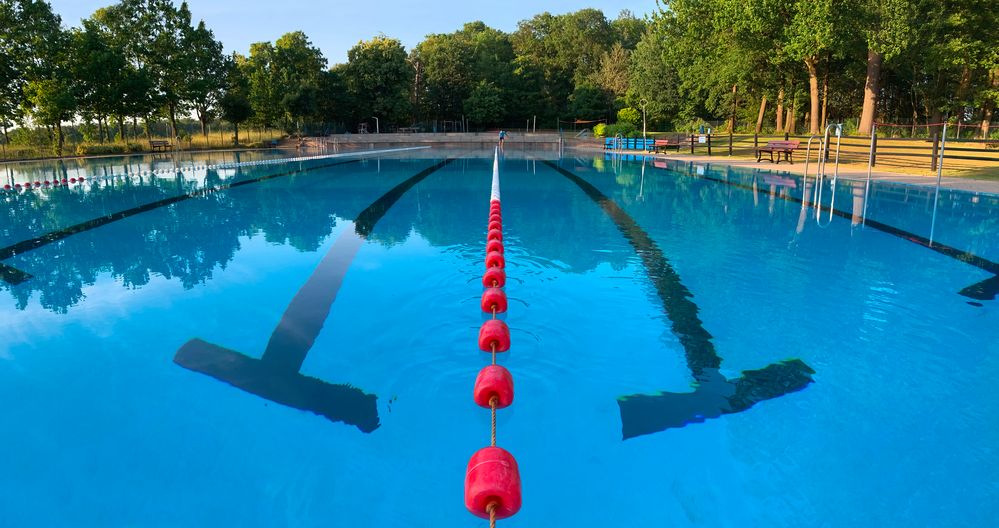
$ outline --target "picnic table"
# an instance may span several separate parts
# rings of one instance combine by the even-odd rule
[[[758,157],[757,162],[762,161],[762,155],[769,152],[769,159],[771,163],[779,164],[782,160],[783,154],[783,160],[793,164],[793,152],[800,147],[800,141],[787,141],[779,140],[777,141],[769,141],[765,146],[757,148],[756,151]],[[777,155],[776,162],[773,154]]]

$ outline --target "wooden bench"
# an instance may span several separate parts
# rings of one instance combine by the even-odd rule
[[[158,151],[165,151],[173,148],[172,144],[168,141],[164,140],[150,140],[149,142],[151,150],[154,152]]]
[[[664,153],[669,149],[674,149],[679,153],[680,146],[680,142],[676,139],[655,139],[653,147],[653,152],[658,152],[662,151]]]
[[[770,162],[778,164],[782,161],[781,155],[784,155],[783,160],[793,164],[793,152],[800,147],[800,141],[786,141],[780,140],[778,141],[770,141],[763,147],[756,148],[758,158],[757,162],[762,161],[762,153],[769,153],[770,157]],[[774,158],[774,154],[778,154],[775,162]]]

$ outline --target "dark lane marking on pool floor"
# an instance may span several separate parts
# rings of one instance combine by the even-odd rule
[[[246,185],[330,167],[359,162],[359,158],[292,170],[203,189],[153,202],[93,219],[8,246],[0,249],[0,261],[78,234],[133,216],[194,198]],[[32,275],[7,265],[0,263],[0,279],[12,285],[16,285],[30,279]]]
[[[994,300],[999,293],[999,275],[992,277],[971,285],[961,290],[959,293],[964,296],[978,300]],[[981,306],[981,304],[973,303],[968,303],[977,306]]]
[[[18,285],[28,280],[33,277],[32,275],[16,268],[0,263],[0,281],[5,282],[11,285]]]
[[[870,219],[865,217],[863,225],[871,227],[879,231],[916,244],[928,249],[991,273],[996,274],[996,277],[990,278],[962,289],[958,292],[960,295],[980,300],[993,300],[999,291],[999,264],[983,257],[937,242],[932,242],[927,238],[897,227]],[[686,176],[714,182],[779,198],[794,203],[803,204],[809,207],[816,207],[810,200],[759,188],[755,188],[751,185],[743,183],[729,181],[705,175],[698,175],[691,173],[680,173]],[[823,212],[830,212],[842,218],[853,220],[853,214],[819,204],[819,209]],[[672,169],[662,169],[668,171]]]
[[[746,410],[759,402],[802,390],[813,381],[810,375],[816,372],[799,359],[792,359],[769,365],[763,369],[746,371],[738,378],[730,380],[719,372],[722,359],[716,352],[709,333],[698,316],[699,307],[693,302],[691,292],[684,286],[678,274],[655,242],[628,213],[586,180],[550,161],[543,162],[574,183],[607,214],[638,255],[663,305],[673,333],[684,348],[687,365],[695,380],[693,392],[681,393],[637,394],[619,398],[623,438],[627,439]]]
[[[190,340],[177,351],[173,361],[182,367],[207,375],[265,399],[294,408],[312,412],[333,421],[353,425],[367,434],[380,426],[376,403],[378,397],[348,384],[333,384],[301,374],[300,370],[327,318],[348,270],[358,251],[379,221],[404,194],[431,174],[450,163],[453,159],[445,159],[411,177],[388,191],[359,214],[355,221],[354,229],[343,232],[289,304],[273,333],[261,358],[255,359],[238,352],[218,346],[197,338]]]

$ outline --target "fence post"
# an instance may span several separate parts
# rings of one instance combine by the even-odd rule
[[[876,165],[877,155],[877,150],[878,140],[876,132],[873,132],[873,146],[871,156],[871,165],[874,166]]]
[[[931,167],[931,171],[935,171],[937,168],[937,159],[939,144],[939,136],[937,132],[934,132],[932,136],[932,142]]]
[[[758,137],[759,135],[757,131],[755,134],[754,132],[754,149],[758,149]]]
[[[708,156],[712,156],[711,147],[711,135],[710,133],[706,135],[707,144]]]
[[[730,129],[729,138],[728,151],[728,155],[731,156],[733,155],[733,133]]]
[[[694,153],[694,146],[695,136],[692,134],[691,133],[690,140],[690,154],[693,155]]]
[[[788,141],[789,139],[789,133],[787,132],[785,132],[784,137],[784,141]]]

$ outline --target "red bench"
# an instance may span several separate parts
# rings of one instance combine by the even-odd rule
[[[680,146],[680,142],[675,139],[655,139],[653,147],[653,152],[664,152],[669,149],[672,148],[679,152]]]
[[[778,164],[782,161],[781,155],[783,155],[783,160],[793,164],[793,152],[800,147],[800,141],[780,141],[770,141],[763,147],[756,148],[756,152],[758,157],[757,162],[762,161],[762,153],[769,153],[770,157],[770,162]],[[775,162],[774,158],[774,154],[778,154]]]

